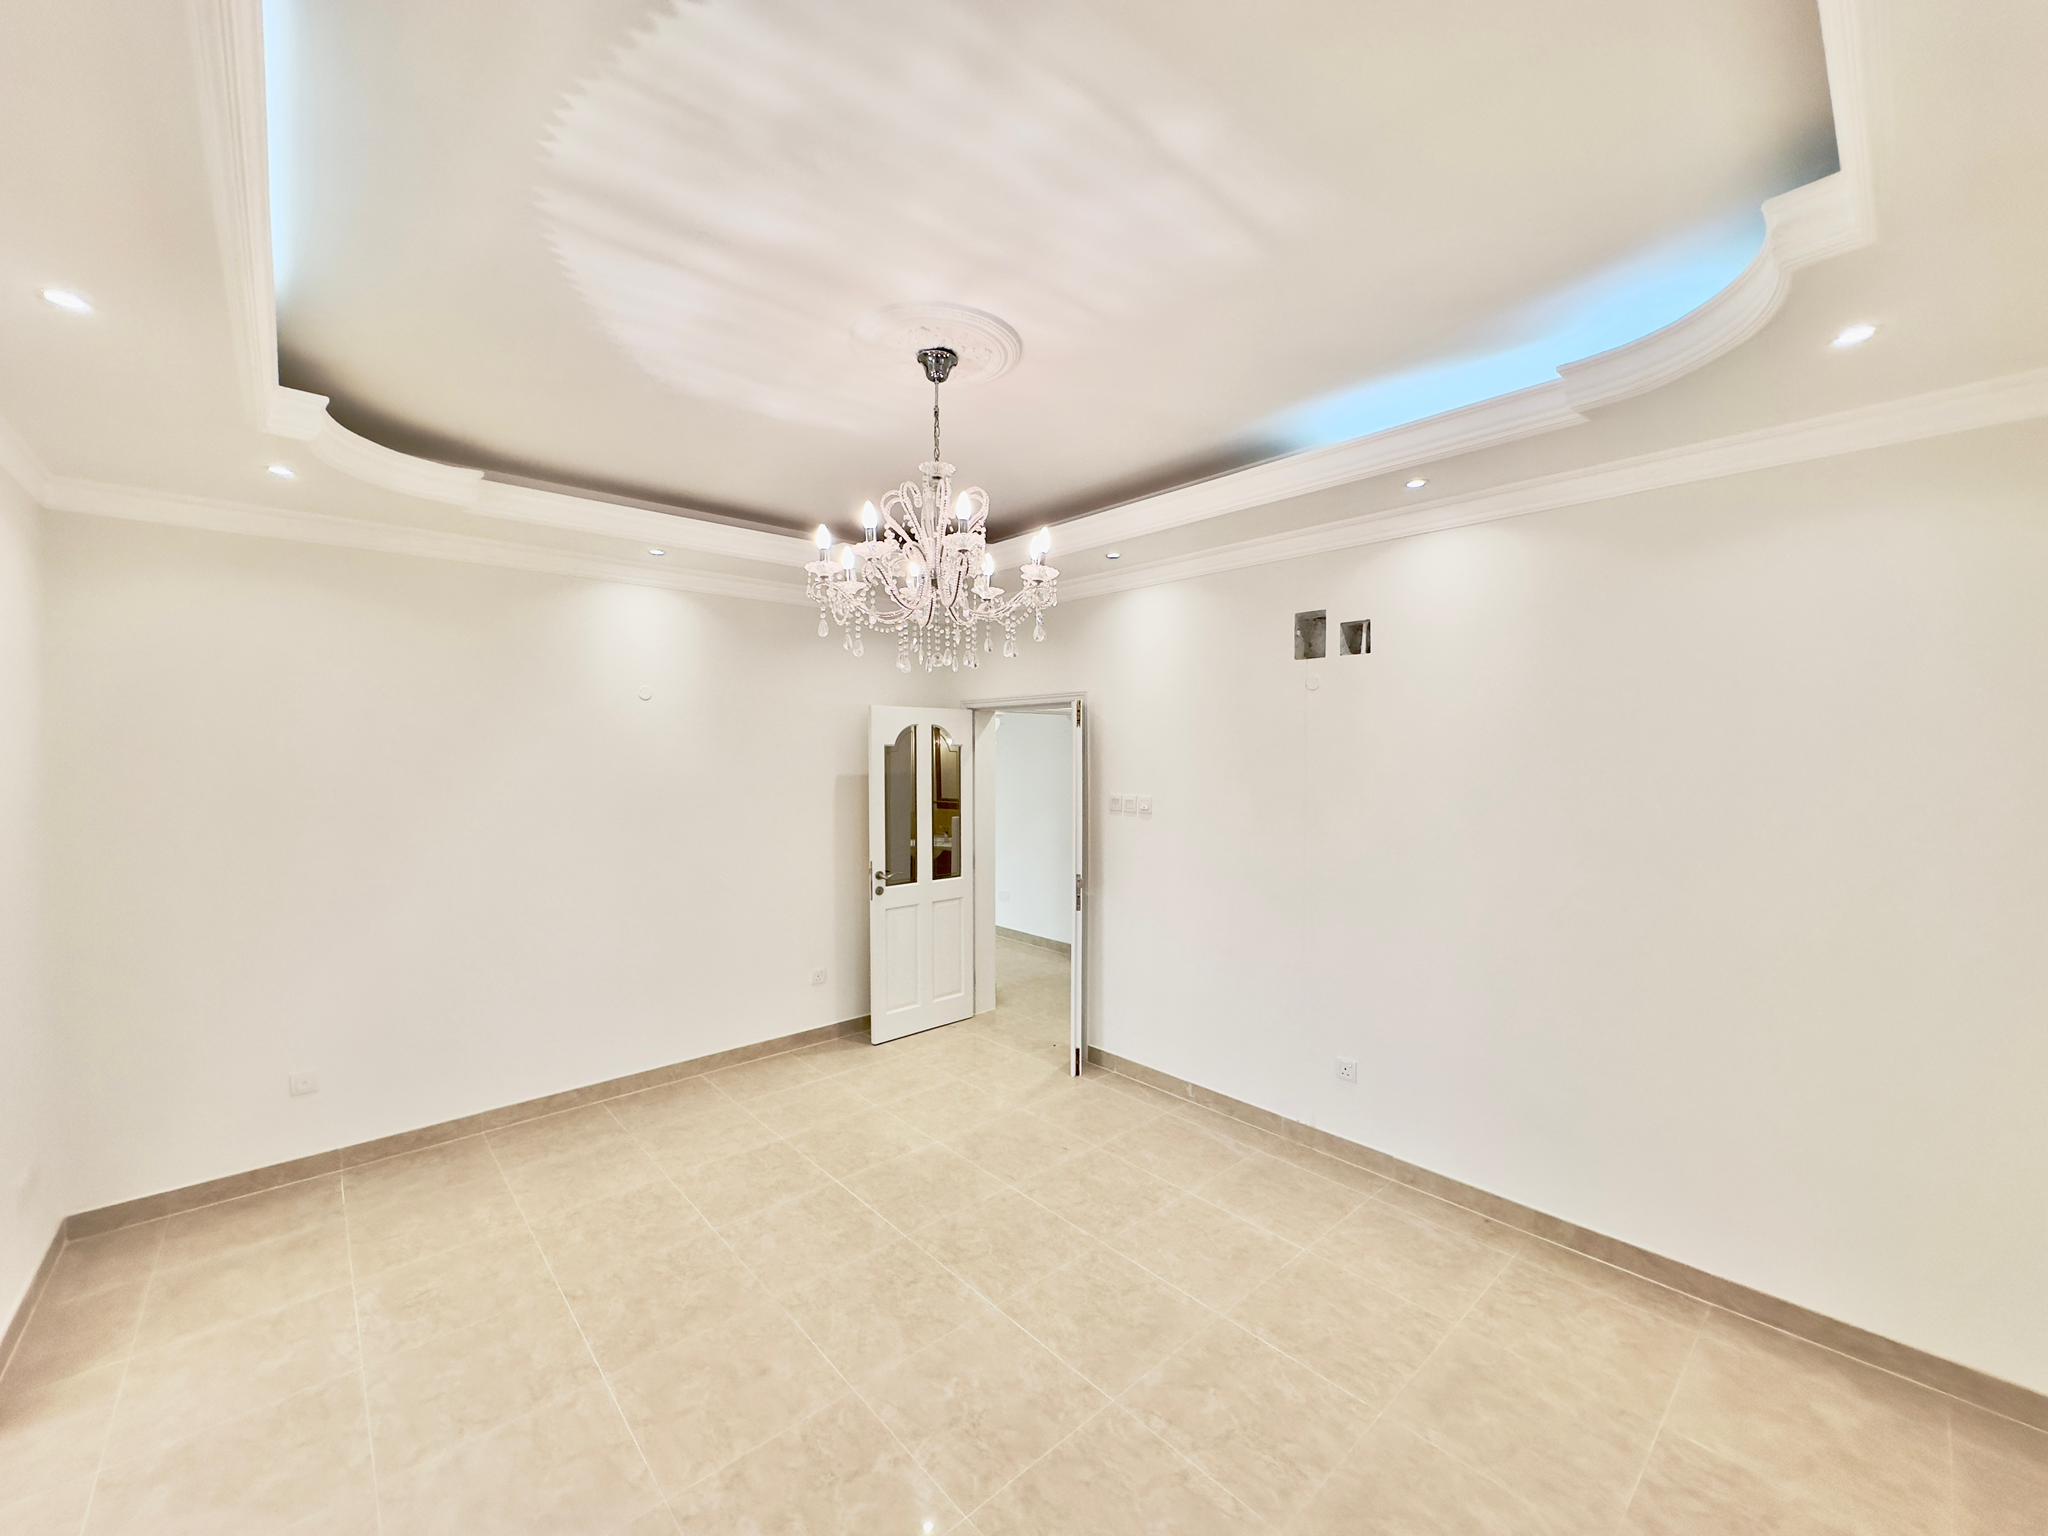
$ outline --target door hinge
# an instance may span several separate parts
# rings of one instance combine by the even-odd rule
[[[1083,705],[1081,701],[1077,700],[1075,704],[1075,723],[1078,728],[1083,724]]]
[[[1075,877],[1075,911],[1079,912],[1082,908],[1083,877],[1078,873]]]

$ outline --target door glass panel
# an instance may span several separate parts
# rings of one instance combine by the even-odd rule
[[[960,876],[964,852],[962,841],[964,826],[961,808],[961,750],[944,729],[934,726],[933,731],[932,772],[933,858],[932,874],[934,879],[951,879]]]
[[[916,882],[917,823],[916,726],[905,726],[894,742],[883,748],[885,878],[889,887]]]

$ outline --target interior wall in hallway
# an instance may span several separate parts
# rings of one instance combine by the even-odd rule
[[[815,614],[787,606],[84,518],[56,518],[48,528],[55,996],[82,1067],[80,1206],[123,1199],[867,1013],[866,705],[907,701],[926,681],[899,677],[884,646],[857,663],[814,633]],[[292,1074],[315,1077],[316,1094],[288,1097]]]
[[[1003,692],[1086,689],[1094,741],[1090,1018],[1099,1045],[1544,1210],[2029,1386],[2048,1388],[2048,1121],[2048,600],[2048,425],[2033,422],[1061,605],[1048,639],[1000,672]],[[1373,654],[1293,661],[1292,617],[1307,609],[1373,621]],[[1150,793],[1151,819],[1106,815],[1109,789]],[[1338,1058],[1359,1061],[1356,1084],[1337,1080]]]
[[[1073,857],[1072,722],[1066,714],[1017,713],[1001,714],[997,731],[996,866],[996,923],[1001,927],[1063,943],[1070,943],[1073,919]]]
[[[42,586],[39,567],[39,511],[9,477],[0,472],[0,1327],[12,1317],[66,1209],[61,1067],[43,980],[41,906]]]

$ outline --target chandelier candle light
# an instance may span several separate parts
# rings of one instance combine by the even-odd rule
[[[806,565],[808,595],[819,606],[819,636],[828,636],[835,621],[845,633],[844,649],[862,655],[864,632],[871,629],[895,634],[898,670],[910,672],[914,657],[928,670],[978,666],[976,650],[993,651],[995,631],[1002,630],[1004,656],[1016,656],[1016,627],[1027,612],[1034,618],[1034,639],[1044,639],[1043,612],[1057,602],[1057,571],[1045,563],[1051,535],[1043,528],[1031,539],[1028,562],[1020,568],[1021,588],[1012,594],[991,584],[996,564],[986,545],[987,494],[976,486],[952,491],[953,467],[940,454],[939,388],[960,359],[951,347],[921,349],[915,356],[934,388],[932,458],[919,465],[921,480],[907,481],[861,508],[862,538],[834,549],[831,531],[821,524],[816,533],[817,558]]]

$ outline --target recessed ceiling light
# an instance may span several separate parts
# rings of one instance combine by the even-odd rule
[[[287,465],[274,463],[267,467],[267,473],[281,479],[290,480],[295,478],[295,471]]]
[[[1421,477],[1414,477],[1406,481],[1406,488],[1412,490],[1423,488],[1428,484],[1428,479]]]
[[[1105,553],[1105,559],[1112,561],[1120,560],[1121,556],[1120,552],[1112,550]]]
[[[650,556],[659,557],[665,556],[667,550],[660,548],[655,548],[651,547],[647,550]]]
[[[1871,339],[1877,332],[1876,324],[1859,322],[1842,329],[1830,344],[1837,349],[1846,349],[1861,345]]]
[[[41,289],[41,295],[45,301],[54,306],[72,313],[89,314],[93,312],[93,307],[89,301],[74,291],[54,287]]]

